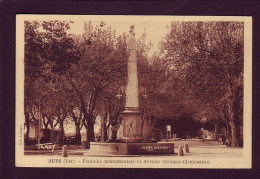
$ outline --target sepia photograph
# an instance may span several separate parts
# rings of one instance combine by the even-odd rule
[[[16,167],[62,167],[85,168],[251,168],[252,148],[252,17],[218,16],[190,16],[82,15],[42,15],[16,14],[16,104],[15,155]]]

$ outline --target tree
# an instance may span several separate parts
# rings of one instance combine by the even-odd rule
[[[24,58],[25,66],[25,122],[28,127],[29,116],[28,111],[29,113],[33,107],[38,115],[38,121],[42,117],[45,128],[49,125],[53,128],[55,126],[59,123],[61,129],[63,132],[63,122],[66,113],[59,104],[54,102],[61,102],[64,98],[60,97],[55,87],[55,83],[61,82],[61,77],[71,66],[71,64],[76,64],[79,60],[79,56],[78,49],[74,47],[73,39],[67,35],[66,30],[69,30],[69,22],[53,21],[25,21],[25,54]],[[57,120],[56,124],[52,125],[55,119]],[[56,118],[53,116],[57,114]]]
[[[103,127],[105,135],[104,136],[104,140],[106,140],[108,139],[107,132],[108,128],[111,126],[112,135],[111,140],[114,141],[117,139],[117,132],[121,124],[122,120],[121,112],[125,109],[124,108],[125,99],[123,95],[124,95],[124,87],[120,86],[120,82],[119,84],[117,80],[115,84],[114,82],[114,85],[112,85],[102,93],[102,95],[104,99],[104,115],[102,120],[103,124],[101,127]],[[121,78],[117,79],[119,80],[119,81],[123,79]]]
[[[102,93],[106,91],[106,89],[115,84],[115,82],[119,77],[124,76],[126,64],[125,60],[127,55],[126,50],[126,44],[125,42],[126,36],[124,35],[116,37],[115,32],[111,31],[111,27],[105,28],[104,22],[100,22],[100,26],[93,28],[92,23],[86,24],[86,33],[82,37],[76,38],[77,45],[81,52],[81,58],[78,64],[72,65],[71,67],[64,76],[64,81],[66,82],[69,89],[73,90],[74,93],[78,101],[84,117],[83,124],[87,131],[87,141],[88,143],[95,140],[94,131],[94,127],[96,116],[100,113],[102,104]]]
[[[70,111],[71,112],[69,112],[75,124],[75,130],[76,132],[75,137],[76,143],[77,145],[81,144],[81,136],[80,132],[83,126],[83,118],[84,118],[81,108],[77,107],[75,107],[71,106]]]
[[[128,52],[126,48],[127,39],[124,33],[123,36],[119,36],[118,40],[121,39],[117,45],[119,49],[123,47],[125,55],[122,63],[124,71],[115,76],[114,82],[104,91],[103,95],[105,99],[105,106],[106,106],[105,110],[104,121],[106,125],[104,125],[105,131],[107,130],[111,124],[112,135],[112,139],[114,142],[117,138],[117,131],[120,126],[122,121],[122,117],[121,113],[126,109],[124,109],[125,103],[125,88],[127,81],[127,74],[125,73],[127,70],[126,66],[128,55],[127,57]],[[136,42],[136,52],[138,72],[139,84],[139,89],[145,89],[144,82],[147,78],[147,67],[149,59],[148,54],[151,45],[146,43],[146,34],[144,33]],[[140,109],[144,112],[143,99],[142,97],[144,90],[139,90],[140,107],[141,105]],[[142,120],[142,124],[141,129],[143,128],[144,120]],[[142,119],[145,119],[144,115]]]
[[[26,20],[24,24],[25,28],[25,54],[24,58],[25,68],[25,76],[24,91],[25,97],[24,102],[24,106],[25,122],[26,130],[25,139],[26,141],[29,137],[29,133],[30,129],[29,123],[34,117],[35,119],[37,104],[37,89],[35,89],[35,83],[37,83],[36,79],[40,75],[40,71],[42,63],[40,61],[38,57],[38,52],[40,51],[41,45],[41,38],[38,34],[36,30],[36,29],[40,27],[38,22],[34,22],[30,23]]]
[[[195,98],[204,103],[209,105],[213,108],[222,106],[222,102],[226,101],[228,105],[226,107],[230,126],[232,133],[232,147],[238,146],[240,124],[239,124],[242,105],[241,105],[243,93],[243,31],[243,23],[239,22],[172,22],[169,33],[166,36],[161,45],[162,49],[161,55],[163,56],[169,68],[173,70],[181,79],[185,88],[190,88]]]

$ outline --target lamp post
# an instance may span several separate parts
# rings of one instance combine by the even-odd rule
[[[41,127],[42,123],[41,118],[41,100],[40,98],[38,109],[39,110],[38,113],[38,118],[39,116],[38,123],[38,134],[37,132],[38,136],[36,137],[38,137],[37,142],[38,140],[38,144],[40,144],[41,132],[42,125]]]
[[[143,92],[144,90],[143,99],[144,97],[143,107],[143,116],[141,126],[142,124],[141,129],[141,136],[144,137],[144,131],[143,131],[145,124],[145,122],[148,122],[146,118],[146,101],[148,96],[146,92],[146,88],[144,88]],[[146,123],[146,127],[148,127],[148,123]]]
[[[120,119],[121,112],[122,112],[120,108],[121,106],[121,100],[123,99],[121,99],[123,96],[124,90],[125,92],[125,87],[123,86],[122,85],[119,89],[119,91],[117,95],[116,96],[117,100],[118,99],[116,110],[117,110],[116,113],[116,117],[118,117],[113,120],[115,120],[115,124],[114,125],[118,126],[117,131],[119,128],[121,124],[122,126]]]

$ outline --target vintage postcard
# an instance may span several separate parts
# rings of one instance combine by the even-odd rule
[[[15,159],[16,167],[51,167],[96,168],[252,168],[252,17],[196,16],[151,16],[115,15],[111,16],[99,15],[36,15],[16,14],[16,21],[16,154]]]

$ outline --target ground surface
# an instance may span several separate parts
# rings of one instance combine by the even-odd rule
[[[187,143],[189,145],[189,149],[190,153],[185,153],[185,157],[192,158],[217,158],[230,157],[235,158],[244,156],[243,155],[243,149],[241,148],[233,148],[218,144],[216,141],[209,141],[189,140],[182,140],[178,141],[174,141],[176,154],[175,157],[183,157],[177,155],[179,145],[180,146],[182,146]],[[49,151],[34,151],[26,152],[25,154],[30,156],[34,155],[41,156],[61,156],[61,150],[57,150],[53,152]],[[68,155],[70,156],[77,157],[81,157],[88,156],[89,154],[89,150],[87,149],[78,149],[78,148],[74,150],[68,150]],[[158,155],[158,157],[170,157],[166,155],[167,156]],[[148,156],[142,156],[145,157],[150,157]]]
[[[192,141],[186,141],[180,140],[182,141],[175,141],[175,148],[186,143],[189,145],[190,153],[184,155],[187,157],[212,158],[234,157],[234,158],[238,157],[242,157],[243,153],[243,148],[233,148],[218,144],[216,141]],[[182,156],[177,156],[180,157]]]

